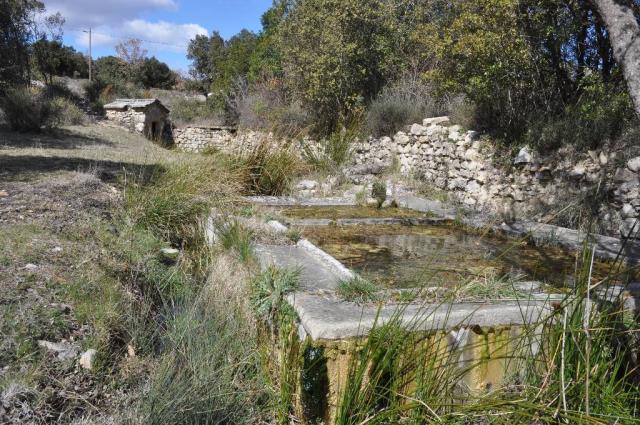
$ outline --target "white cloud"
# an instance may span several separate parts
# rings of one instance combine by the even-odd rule
[[[139,19],[127,21],[117,26],[102,26],[95,29],[92,34],[92,42],[94,47],[112,47],[120,41],[131,38],[135,38],[143,40],[144,47],[150,50],[167,50],[180,53],[185,53],[189,41],[199,34],[207,35],[208,31],[200,25],[194,24],[179,24],[163,21],[155,22],[151,22]],[[86,48],[89,44],[88,33],[78,32],[75,40],[78,45]]]
[[[92,43],[94,47],[112,47],[122,40],[130,38],[137,38],[145,41],[145,46],[148,50],[157,52],[162,50],[182,53],[186,52],[187,43],[198,34],[208,34],[208,30],[197,24],[191,23],[183,24],[164,21],[158,21],[154,22],[142,19],[138,16],[152,12],[177,9],[177,4],[175,0],[45,0],[46,14],[60,12],[66,20],[64,32],[75,37],[75,43],[79,46],[86,49],[89,45],[89,36],[83,30],[92,27]]]
[[[107,34],[92,32],[92,46],[113,46],[118,43],[117,39]],[[89,46],[89,33],[78,33],[75,40],[76,44],[83,47],[88,48]]]
[[[173,0],[45,0],[44,3],[48,14],[59,12],[64,16],[68,25],[72,27],[104,26],[121,24],[125,20],[129,20],[137,17],[144,12],[150,12],[162,10],[173,10],[177,9],[177,3]]]
[[[155,42],[156,44],[163,43],[177,52],[185,52],[187,43],[197,35],[208,35],[208,31],[203,27],[197,24],[177,24],[164,21],[154,22],[150,22],[138,19],[125,22],[122,27],[122,31],[126,36]]]

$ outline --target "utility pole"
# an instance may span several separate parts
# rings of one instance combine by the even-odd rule
[[[88,31],[84,30],[82,31],[89,34],[89,80],[91,83],[92,79],[92,31],[91,26]]]

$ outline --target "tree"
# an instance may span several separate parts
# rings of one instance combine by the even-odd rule
[[[0,91],[12,84],[27,84],[30,78],[29,44],[37,37],[33,19],[34,14],[44,11],[44,6],[42,2],[35,0],[0,0]]]
[[[48,79],[49,83],[52,84],[54,75],[60,75],[62,71],[64,58],[64,49],[62,45],[59,41],[50,41],[43,37],[33,44],[33,50],[38,68],[46,80]]]
[[[218,31],[213,31],[211,36],[198,35],[189,43],[187,57],[192,63],[190,72],[194,79],[200,83],[200,89],[204,92],[208,92],[212,83],[219,76],[221,63],[224,57],[226,46],[225,40],[220,35]]]
[[[153,88],[170,89],[176,84],[176,74],[169,68],[167,64],[160,61],[154,57],[144,59],[137,72],[138,76],[137,81],[146,88]]]
[[[605,24],[609,34],[611,44],[613,45],[613,53],[617,62],[621,65],[628,88],[629,95],[633,101],[635,109],[637,115],[640,116],[640,26],[638,23],[638,18],[634,12],[634,5],[631,0],[593,0]]]
[[[131,76],[130,68],[128,64],[119,58],[114,56],[106,56],[98,59],[94,62],[96,78],[102,82],[108,84],[120,85],[130,80]]]
[[[115,47],[116,53],[120,59],[129,64],[135,66],[139,65],[143,62],[147,55],[148,51],[142,47],[142,42],[140,39],[132,38],[119,43]]]
[[[307,106],[316,116],[322,131],[332,131],[340,121],[348,122],[356,116],[361,108],[378,93],[395,70],[394,39],[394,28],[390,20],[392,16],[392,2],[384,0],[299,0],[288,14],[282,24],[280,42],[286,79],[291,82],[292,89],[302,98]]]

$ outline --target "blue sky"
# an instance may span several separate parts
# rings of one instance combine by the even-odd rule
[[[146,40],[144,44],[149,56],[153,55],[166,62],[174,69],[182,71],[188,70],[189,62],[186,58],[186,46],[189,40],[197,34],[209,34],[216,29],[227,39],[244,28],[256,31],[260,29],[260,16],[272,5],[272,0],[68,0],[43,0],[47,9],[47,14],[59,12],[65,17],[65,43],[71,45],[81,52],[88,53],[88,35],[81,30],[91,26],[93,33],[93,58],[114,54],[114,46],[125,38],[137,38]]]

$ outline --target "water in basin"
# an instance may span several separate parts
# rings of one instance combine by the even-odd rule
[[[333,220],[351,218],[416,218],[429,217],[431,214],[415,211],[410,209],[398,208],[385,208],[379,209],[374,207],[358,206],[335,206],[303,207],[287,207],[279,212],[287,218],[296,219],[329,219]]]
[[[498,237],[469,233],[453,226],[445,225],[421,226],[376,225],[372,226],[317,226],[304,228],[303,232],[306,237],[346,265],[365,277],[387,287],[450,286],[464,279],[489,276],[518,275],[530,280],[539,280],[557,287],[569,286],[576,273],[576,255],[551,247],[534,247],[524,242]],[[599,262],[594,265],[594,279],[607,276],[608,264]]]

